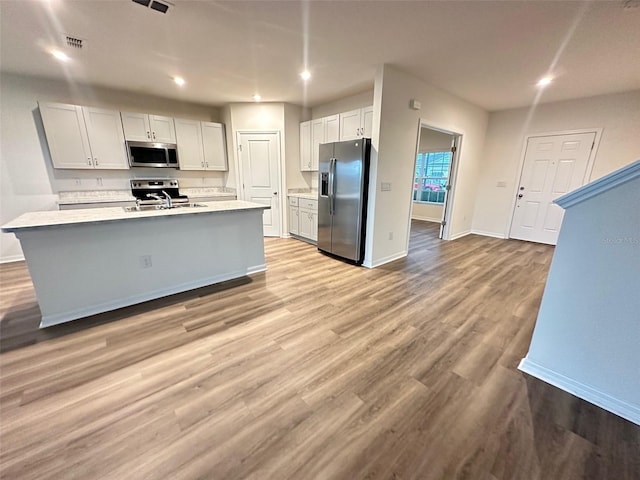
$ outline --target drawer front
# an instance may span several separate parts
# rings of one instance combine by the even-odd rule
[[[300,208],[305,208],[311,210],[317,211],[317,200],[300,199],[299,204]]]
[[[289,205],[292,206],[298,206],[299,204],[299,198],[297,197],[291,197],[290,195],[289,200]]]

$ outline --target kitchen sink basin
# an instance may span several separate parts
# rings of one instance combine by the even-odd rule
[[[182,208],[188,208],[205,207],[205,204],[195,203],[187,203],[183,204],[175,204],[168,208],[165,204],[149,205],[129,206],[123,207],[126,212],[146,211],[159,210],[177,209]]]

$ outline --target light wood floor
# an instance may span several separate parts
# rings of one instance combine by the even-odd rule
[[[403,479],[597,479],[640,479],[640,428],[613,415],[517,371],[516,366],[527,350],[552,253],[548,246],[469,235],[453,242],[439,242],[433,224],[414,222],[409,257],[374,270],[354,267],[319,254],[314,247],[292,239],[266,239],[268,272],[220,286],[205,288],[41,331],[37,330],[39,311],[25,264],[1,265],[2,283],[1,314],[1,477],[8,479]]]

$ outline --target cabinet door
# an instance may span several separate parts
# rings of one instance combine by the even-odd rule
[[[373,109],[373,106],[362,108],[361,121],[361,132],[363,132],[361,136],[363,136],[366,138],[371,138],[372,134]]]
[[[175,119],[175,123],[179,168],[182,170],[204,170],[205,166],[203,148],[201,122],[192,120]]]
[[[311,130],[312,140],[311,147],[312,145],[311,159],[312,161],[310,170],[318,170],[319,158],[319,146],[321,143],[325,143],[325,126],[326,122],[321,118],[312,121]]]
[[[73,105],[52,103],[40,103],[39,107],[54,168],[93,169],[93,161],[83,114],[81,107]]]
[[[100,169],[129,169],[120,112],[88,107],[82,107],[94,166]]]
[[[336,142],[340,140],[340,115],[332,115],[334,116],[325,117],[325,143]],[[317,165],[315,169],[317,171]]]
[[[152,141],[164,143],[176,143],[176,134],[174,124],[174,120],[172,117],[168,117],[155,115],[149,115],[149,121],[151,129],[151,137]]]
[[[299,231],[298,235],[305,238],[312,239],[314,234],[313,227],[312,212],[307,209],[299,208]]]
[[[339,114],[340,136],[340,140],[343,141],[356,139],[361,136],[361,109],[351,111]]]
[[[292,234],[299,235],[299,210],[298,206],[289,205],[289,232]]]
[[[218,123],[206,122],[201,122],[203,142],[204,164],[206,169],[211,170],[224,171],[228,170],[227,162],[225,136],[224,133],[224,125]]]
[[[312,240],[317,242],[318,230],[318,218],[317,211],[311,211],[309,212],[311,224],[311,235],[310,237]]]
[[[140,113],[121,112],[121,116],[125,139],[129,141],[151,141],[151,130],[149,122],[149,115]]]
[[[300,123],[300,167],[301,171],[310,171],[312,164],[312,150],[311,146],[312,142],[311,133],[311,121],[308,121]]]

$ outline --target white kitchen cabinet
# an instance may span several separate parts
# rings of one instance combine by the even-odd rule
[[[300,167],[301,171],[311,171],[312,163],[312,137],[311,133],[312,121],[306,121],[301,123],[300,124]]]
[[[176,139],[179,165],[181,170],[202,170],[227,171],[226,145],[224,133],[224,125],[217,123],[183,119],[175,119]]]
[[[129,169],[119,112],[109,110],[65,104],[43,102],[39,104],[40,111],[54,168],[69,169]]]
[[[289,197],[289,231],[291,234],[298,235],[299,233],[299,216],[298,197]]]
[[[355,139],[365,137],[370,138],[371,136],[372,129],[373,107],[365,107],[367,108],[358,109],[346,112],[340,114],[340,140],[342,141]]]
[[[312,120],[311,131],[312,142],[311,169],[313,171],[317,171],[319,164],[319,145],[323,143],[329,143],[339,141],[340,133],[339,115],[335,115],[326,117],[318,119]]]
[[[315,200],[300,199],[299,206],[299,231],[298,235],[316,242],[317,240],[317,201]]]
[[[201,122],[204,155],[205,169],[219,171],[228,171],[224,125],[219,123],[207,122]]]
[[[314,199],[300,198],[296,196],[289,196],[289,232],[295,236],[313,243],[317,241],[317,200]]]
[[[140,113],[122,112],[121,116],[126,140],[133,141],[153,141],[163,143],[176,143],[176,135],[174,123],[174,119],[170,117]]]

